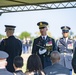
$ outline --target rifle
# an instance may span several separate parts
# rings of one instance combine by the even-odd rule
[[[51,50],[52,52],[52,45],[45,44],[47,45],[45,46],[44,47],[37,44],[35,44],[39,47],[43,49],[41,50],[46,49],[47,51],[47,55],[51,54],[50,53]]]

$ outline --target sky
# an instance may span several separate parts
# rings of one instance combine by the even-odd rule
[[[41,21],[45,21],[49,23],[49,26],[48,31],[51,33],[52,37],[57,38],[61,37],[62,35],[62,30],[59,28],[62,26],[67,26],[71,27],[71,30],[70,31],[74,32],[74,35],[76,35],[76,8],[71,8],[67,9],[61,9],[47,10],[33,11],[21,12],[7,13],[3,13],[0,17],[0,34],[7,35],[5,33],[5,29],[4,25],[15,25],[16,26],[15,35],[19,35],[21,32],[26,31],[30,33],[31,33],[32,37],[33,36],[37,35],[35,33],[39,31],[39,29],[37,25],[37,23]]]

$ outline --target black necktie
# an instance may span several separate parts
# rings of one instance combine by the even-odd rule
[[[43,40],[45,40],[45,37],[43,35]]]
[[[46,40],[44,36],[43,37],[43,44],[45,45],[46,44]]]

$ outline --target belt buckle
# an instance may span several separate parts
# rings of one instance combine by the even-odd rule
[[[67,53],[64,53],[65,56]]]

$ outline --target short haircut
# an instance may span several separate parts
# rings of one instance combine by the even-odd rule
[[[51,59],[54,60],[61,58],[60,57],[60,53],[57,51],[53,51],[51,54]]]
[[[14,59],[13,64],[18,68],[22,68],[23,64],[23,58],[19,56],[16,56]]]

